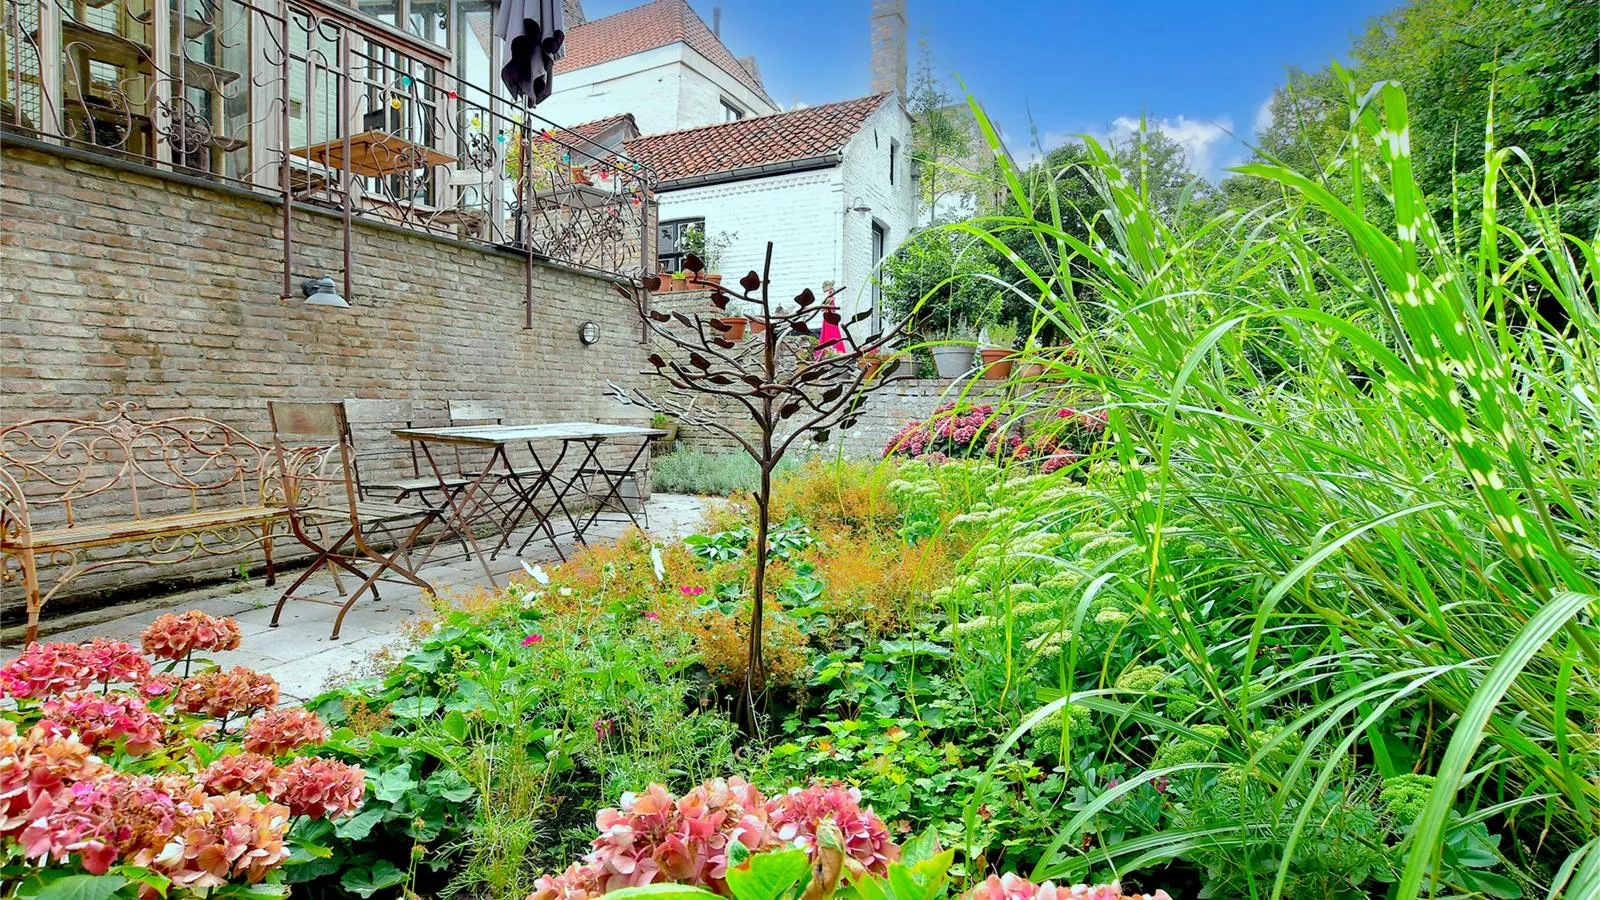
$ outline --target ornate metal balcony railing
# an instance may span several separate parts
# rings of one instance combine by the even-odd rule
[[[319,205],[340,211],[346,222],[364,218],[510,249],[609,274],[636,275],[648,268],[652,173],[626,158],[619,141],[562,128],[508,102],[492,88],[499,68],[498,43],[490,36],[491,0],[388,0],[392,26],[329,0],[5,0],[0,126],[9,132],[280,196],[285,203],[286,293],[292,266],[291,203]]]

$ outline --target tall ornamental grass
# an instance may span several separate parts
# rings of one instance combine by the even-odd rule
[[[1512,838],[1497,848],[1517,882],[1494,895],[1593,897],[1600,891],[1600,633],[1594,626],[1597,573],[1596,485],[1600,485],[1600,318],[1595,307],[1595,236],[1563,234],[1558,211],[1531,200],[1523,155],[1485,136],[1482,219],[1435,221],[1413,175],[1407,105],[1398,85],[1351,93],[1351,131],[1336,171],[1304,174],[1264,163],[1240,170],[1281,188],[1280,203],[1176,226],[1149,205],[1140,172],[1119,170],[1104,147],[1088,142],[1099,209],[1064,208],[1049,179],[1031,180],[999,156],[1004,187],[1030,215],[986,217],[950,226],[983,240],[1014,267],[1004,277],[1036,305],[1038,320],[1067,333],[1075,354],[1051,359],[1052,374],[1098,394],[1109,418],[1107,450],[1079,469],[1078,512],[1131,536],[1137,565],[1083,581],[1085,598],[1117,581],[1161,627],[1156,655],[1180,664],[1210,718],[1249,738],[1229,751],[1273,787],[1269,816],[1203,832],[1142,836],[1083,859],[1069,827],[1039,865],[1037,877],[1091,865],[1144,865],[1268,838],[1282,844],[1281,863],[1252,887],[1252,896],[1282,897],[1295,847],[1321,826],[1314,797],[1360,772],[1438,776],[1404,844],[1394,897],[1458,894],[1449,856],[1453,836],[1481,822]],[[1188,725],[1131,708],[1119,693],[1062,667],[1061,698],[1022,723],[1019,735],[1070,702],[1138,717],[1145,725],[1182,733]],[[1039,243],[1053,264],[1037,271],[1005,247],[1020,235]],[[1500,206],[1511,203],[1534,229],[1533,241],[1499,224]],[[1074,236],[1073,217],[1091,222],[1089,241]],[[1029,385],[1019,384],[1016,415],[1025,411]]]

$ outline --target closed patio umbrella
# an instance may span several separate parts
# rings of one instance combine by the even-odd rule
[[[564,17],[563,0],[502,0],[494,25],[494,35],[502,41],[502,57],[505,61],[501,71],[502,82],[514,99],[526,98],[534,105],[547,99],[551,92],[554,62],[564,54]]]

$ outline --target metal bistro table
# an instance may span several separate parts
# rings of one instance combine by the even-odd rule
[[[450,495],[450,508],[444,520],[449,531],[459,536],[479,559],[492,586],[499,586],[472,532],[472,524],[489,509],[492,492],[502,483],[509,483],[516,497],[501,524],[501,538],[493,554],[508,546],[512,534],[530,511],[537,519],[536,532],[541,529],[560,558],[565,559],[549,520],[559,509],[578,541],[585,542],[584,534],[607,503],[615,501],[633,523],[638,524],[620,492],[627,479],[633,476],[651,441],[667,432],[648,427],[582,422],[563,422],[532,425],[498,425],[452,426],[400,429],[393,432],[398,438],[417,442],[433,473],[443,485],[449,476],[430,448],[432,444],[489,449],[489,458],[465,488]],[[595,512],[580,524],[565,503],[568,495],[584,476],[598,476],[605,486],[605,495],[599,499]],[[606,443],[640,440],[625,466],[602,466],[597,455]],[[525,443],[535,463],[534,473],[521,472],[511,463],[507,447]],[[573,470],[574,477],[562,482],[555,477],[575,444],[584,454]],[[560,442],[561,450],[547,465],[534,442]],[[541,506],[537,495],[548,486],[553,494],[547,505]],[[534,537],[530,535],[518,552]]]

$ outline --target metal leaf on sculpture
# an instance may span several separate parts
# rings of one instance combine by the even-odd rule
[[[691,352],[689,358],[691,363],[698,368],[705,370],[710,369],[710,361],[704,356],[695,352]]]
[[[731,385],[735,383],[734,379],[724,375],[712,375],[707,377],[706,380],[711,383],[720,386],[724,386]]]
[[[797,305],[801,307],[806,307],[817,301],[815,295],[809,288],[805,288],[794,298]]]
[[[824,391],[821,398],[823,404],[829,404],[836,400],[842,393],[844,389],[842,385],[837,385]]]
[[[643,287],[647,290],[653,292],[659,291],[661,284],[661,279],[656,274],[646,274],[642,280]]]
[[[663,356],[657,353],[652,353],[647,357],[647,361],[651,363],[654,367],[660,368],[666,365],[666,361]]]
[[[698,274],[704,270],[704,263],[697,255],[690,253],[684,257],[682,268],[686,271]]]
[[[677,321],[690,329],[694,329],[696,325],[695,321],[681,312],[674,311],[671,316]]]
[[[872,309],[868,308],[854,315],[850,320],[850,324],[855,324],[869,318],[873,313]]]
[[[811,336],[813,333],[810,328],[806,323],[800,321],[796,321],[791,324],[791,329],[792,333],[805,336]]]
[[[796,401],[792,401],[783,406],[779,411],[779,419],[785,419],[789,418],[799,411],[801,404]]]
[[[712,336],[711,343],[715,346],[721,349],[733,349],[737,346],[734,342],[719,336]]]
[[[824,311],[823,315],[824,321],[828,324],[838,326],[842,321],[842,317],[835,309],[829,309]]]
[[[739,284],[748,292],[752,292],[762,286],[762,280],[760,275],[754,271],[750,271],[744,276],[740,280]]]
[[[725,311],[728,305],[730,299],[728,295],[718,292],[712,296],[711,301],[712,305],[719,310]]]
[[[671,316],[669,314],[655,310],[651,310],[647,313],[651,319],[658,322],[666,322],[671,320]]]

